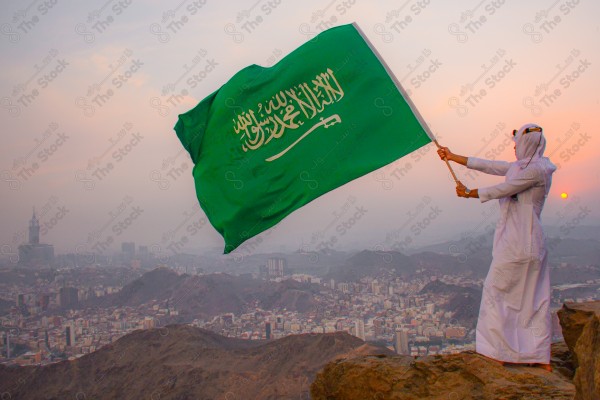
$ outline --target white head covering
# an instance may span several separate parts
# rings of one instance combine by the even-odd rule
[[[536,124],[529,123],[524,125],[518,130],[513,139],[516,144],[516,152],[517,162],[521,169],[539,168],[544,178],[545,188],[547,197],[552,181],[552,174],[557,168],[547,157],[543,157],[546,145],[546,140],[542,131],[533,131],[524,133],[527,128],[541,128]]]
[[[540,128],[538,125],[529,123],[522,126],[517,132],[513,139],[516,144],[516,154],[517,160],[524,160],[525,162],[522,166],[524,167],[530,159],[534,160],[542,157],[546,146],[546,141],[543,132],[534,131],[523,134],[527,128]]]

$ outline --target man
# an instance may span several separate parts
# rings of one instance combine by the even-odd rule
[[[505,182],[493,186],[470,190],[457,181],[456,192],[459,197],[478,198],[483,202],[498,198],[500,206],[500,217],[496,226],[493,245],[493,260],[484,284],[476,331],[476,352],[501,363],[518,363],[533,364],[552,372],[550,361],[551,327],[550,301],[551,295],[544,235],[542,229],[540,215],[550,188],[553,174],[557,168],[547,157],[543,157],[546,141],[540,126],[528,124],[513,132],[517,162],[487,160],[454,154],[446,146],[437,150],[440,157],[488,174],[506,176]]]

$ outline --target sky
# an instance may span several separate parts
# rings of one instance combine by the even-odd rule
[[[356,21],[401,83],[440,143],[458,154],[512,161],[515,156],[509,132],[529,122],[543,126],[547,141],[546,154],[558,166],[542,217],[543,224],[559,226],[566,236],[577,226],[600,223],[600,163],[595,150],[600,142],[595,131],[600,121],[600,2],[589,0],[545,0],[524,2],[493,0],[445,1],[254,0],[240,1],[192,0],[101,0],[89,1],[45,0],[1,1],[0,6],[0,125],[3,133],[0,149],[0,256],[15,262],[18,246],[27,241],[27,225],[34,207],[41,222],[41,242],[54,244],[56,253],[117,252],[124,241],[146,246],[158,254],[222,252],[224,240],[208,222],[196,198],[191,169],[193,165],[173,130],[179,114],[186,112],[247,65],[271,66],[324,29]],[[340,250],[402,250],[481,233],[494,227],[498,203],[456,197],[453,181],[445,164],[439,160],[432,143],[419,150],[324,195],[291,214],[272,229],[253,238],[236,250],[238,255],[277,251],[311,251],[328,246]],[[454,164],[457,177],[470,189],[500,183],[503,178],[477,174]]]

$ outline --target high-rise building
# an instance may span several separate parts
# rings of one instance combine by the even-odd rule
[[[50,295],[48,294],[40,293],[39,295],[38,293],[38,298],[36,302],[36,306],[37,304],[44,312],[48,308],[50,300]]]
[[[71,287],[62,287],[59,291],[59,305],[64,308],[71,308],[75,307],[78,303],[78,292],[77,288]]]
[[[435,304],[433,303],[430,303],[426,304],[426,310],[428,314],[433,315],[435,310]]]
[[[286,259],[282,258],[269,258],[264,266],[260,266],[259,270],[261,277],[269,279],[276,278],[283,278],[285,271],[287,267],[287,263]]]
[[[39,241],[40,225],[35,213],[35,208],[33,211],[32,219],[30,220],[29,227],[29,244],[35,245],[40,243]]]
[[[131,257],[135,256],[135,243],[133,242],[122,242],[121,249],[123,253],[127,256]]]
[[[380,292],[380,286],[377,280],[373,280],[375,281],[371,282],[371,290],[373,294],[379,294]]]
[[[7,331],[4,331],[3,340],[3,344],[6,350],[6,358],[9,359],[10,359],[11,354],[10,353],[10,338],[9,340],[10,335],[10,331],[9,330],[5,330]]]
[[[406,329],[400,329],[395,332],[395,337],[394,344],[395,350],[397,354],[406,355],[410,355],[410,352],[408,344],[408,333]]]
[[[340,282],[342,283],[338,283],[337,288],[338,286],[338,290],[342,291],[344,293],[348,293],[350,288],[349,284],[346,282]]]
[[[40,265],[53,263],[54,257],[54,249],[52,245],[40,243],[40,224],[34,209],[32,217],[29,223],[28,232],[29,230],[29,242],[19,246],[19,264],[26,265]]]
[[[265,324],[265,335],[267,340],[271,339],[271,323],[272,322],[268,321]]]
[[[276,316],[276,321],[275,328],[281,330],[285,329],[284,328],[284,321],[282,316]]]
[[[357,319],[355,322],[355,336],[363,340],[365,340],[365,332],[364,321],[361,319]]]
[[[65,329],[65,340],[66,346],[71,346],[71,338],[70,331],[71,333],[71,328],[70,326],[66,326]]]
[[[75,346],[76,343],[75,328],[72,324],[68,324],[65,328],[65,332],[66,346]]]

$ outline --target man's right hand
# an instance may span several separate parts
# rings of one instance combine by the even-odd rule
[[[446,160],[451,161],[454,154],[446,147],[440,147],[437,151],[438,155],[439,155],[441,160]]]

